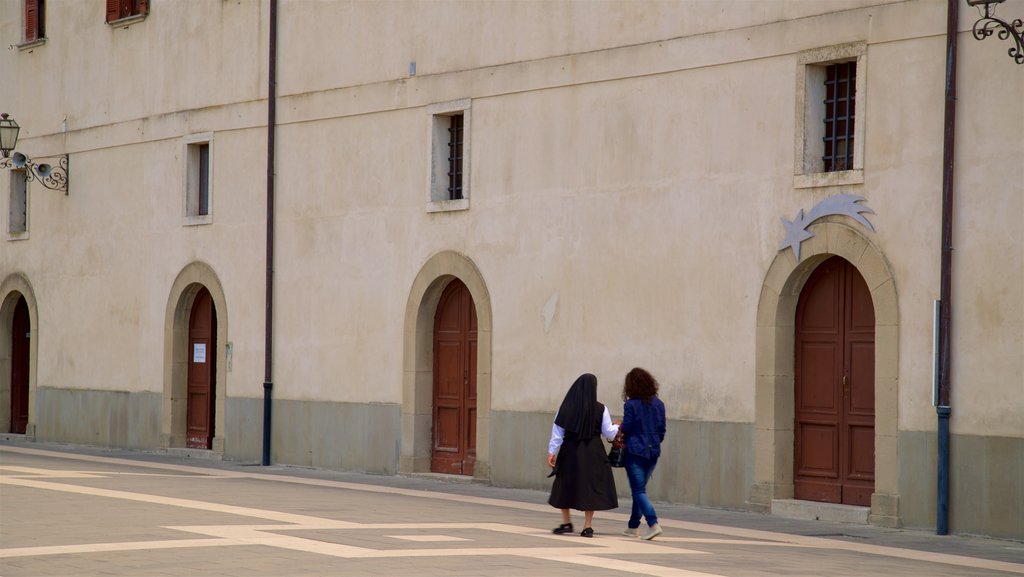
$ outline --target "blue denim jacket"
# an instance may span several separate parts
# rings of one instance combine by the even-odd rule
[[[661,443],[664,439],[666,428],[665,408],[663,403],[656,395],[646,403],[639,399],[628,399],[624,406],[624,416],[619,429],[624,432],[627,453],[649,459],[657,459],[661,453]]]

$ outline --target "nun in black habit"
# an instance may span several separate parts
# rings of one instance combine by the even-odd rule
[[[548,464],[555,478],[552,486],[549,504],[561,510],[563,523],[552,531],[556,534],[574,533],[570,517],[570,509],[584,511],[584,527],[580,536],[592,537],[594,532],[591,526],[594,511],[614,509],[618,506],[616,489],[612,472],[601,436],[611,442],[618,432],[618,424],[613,424],[606,407],[597,401],[597,378],[591,374],[583,374],[573,384],[567,393],[556,415],[549,444]]]

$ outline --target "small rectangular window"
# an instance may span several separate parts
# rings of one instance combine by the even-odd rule
[[[797,56],[796,92],[794,188],[810,188],[864,184],[865,86],[868,60],[866,42],[855,42],[803,51]]]
[[[209,143],[197,144],[199,159],[198,157],[199,168],[198,166],[199,175],[197,195],[198,193],[197,212],[198,215],[209,215]]]
[[[823,121],[825,126],[823,163],[825,172],[845,171],[853,168],[855,98],[856,94],[856,62],[846,62],[827,66],[825,84],[825,115]]]
[[[464,210],[469,209],[471,156],[471,99],[460,100],[428,105],[427,110],[429,123],[429,139],[428,143],[430,158],[427,177],[427,212],[440,212]]]
[[[21,235],[27,232],[28,216],[27,175],[25,170],[10,170],[10,196],[8,226],[8,231],[10,235]]]
[[[134,16],[141,16],[148,13],[149,5],[149,0],[106,0],[106,21],[108,23]]]
[[[184,210],[185,224],[205,224],[211,222],[213,198],[213,133],[208,133],[189,136],[185,138],[185,197]]]
[[[24,0],[24,42],[29,43],[45,38],[45,0]]]

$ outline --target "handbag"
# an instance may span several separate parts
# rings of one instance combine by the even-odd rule
[[[608,461],[610,466],[615,467],[624,467],[625,450],[623,436],[620,432],[613,441],[608,453]]]

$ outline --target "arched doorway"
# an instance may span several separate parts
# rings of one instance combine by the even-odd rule
[[[188,370],[186,416],[187,427],[186,440],[186,448],[211,449],[215,431],[216,375],[216,347],[217,320],[212,298],[207,288],[201,288],[196,295],[191,311],[188,333]]]
[[[192,328],[193,310],[199,302],[200,292],[206,293],[210,299],[210,332],[205,354],[210,372],[210,399],[209,435],[212,439],[209,449],[215,457],[223,454],[225,443],[225,432],[229,430],[226,421],[225,408],[232,347],[229,336],[228,306],[223,288],[215,271],[203,262],[193,262],[183,268],[170,288],[164,319],[164,369],[161,447],[171,449],[184,449],[189,446],[190,376],[195,352],[192,340]]]
[[[842,257],[834,256],[826,260],[812,272],[800,294],[796,311],[794,390],[794,495],[797,499],[869,506],[874,487],[875,394],[875,317],[871,293],[858,270]]]
[[[11,327],[11,369],[10,392],[10,433],[25,434],[29,418],[29,368],[31,333],[31,326],[28,306],[24,296],[19,296],[14,308]]]
[[[431,471],[440,473],[472,475],[476,458],[477,382],[477,317],[474,302],[465,284],[455,278],[444,289],[435,314],[433,336],[434,379]]]
[[[858,230],[846,222],[817,221],[807,229],[816,235],[802,244],[801,260],[797,261],[790,250],[777,252],[765,273],[758,305],[756,343],[755,451],[755,482],[751,489],[749,501],[751,508],[767,512],[772,510],[774,500],[794,499],[795,349],[795,323],[798,300],[810,276],[828,259],[838,255],[854,266],[870,290],[875,322],[874,373],[874,401],[876,415],[874,433],[874,485],[869,520],[873,524],[894,527],[900,526],[898,436],[900,321],[896,284],[892,269],[881,250]]]

